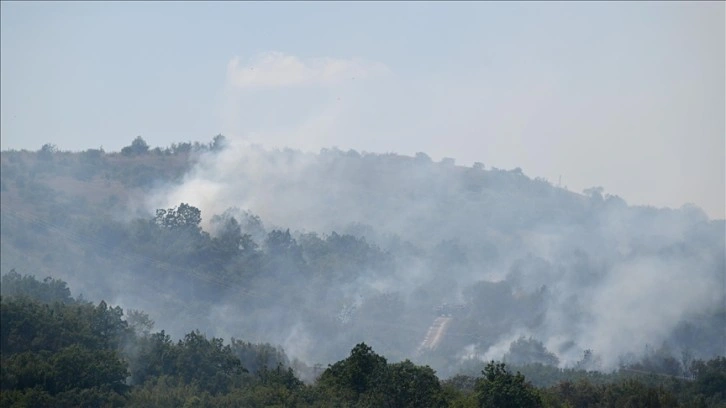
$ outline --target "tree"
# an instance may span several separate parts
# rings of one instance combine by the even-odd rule
[[[431,407],[446,406],[439,381],[435,374],[434,370],[427,366],[417,366],[408,360],[402,362],[389,365],[391,405],[397,407]]]
[[[262,385],[268,386],[273,385],[279,385],[289,390],[296,390],[301,389],[305,384],[294,375],[294,370],[290,367],[285,368],[281,362],[274,369],[270,369],[266,366],[263,366],[256,374]]]
[[[303,271],[305,267],[305,261],[302,254],[302,249],[295,239],[294,239],[288,230],[284,231],[278,230],[274,230],[270,232],[265,240],[265,246],[267,257],[267,266],[271,272],[282,273],[289,273],[295,271]]]
[[[125,146],[121,151],[122,155],[129,156],[135,156],[147,154],[149,150],[149,146],[141,136],[137,136],[132,142],[130,146]]]
[[[160,226],[171,229],[187,228],[199,231],[200,229],[199,225],[201,222],[201,211],[197,208],[185,203],[181,203],[178,207],[165,210],[163,209],[157,209],[156,212],[155,223]]]
[[[525,382],[525,377],[518,372],[514,375],[507,371],[504,363],[498,363],[491,361],[482,373],[484,377],[479,379],[475,387],[478,401],[480,407],[503,408],[515,408],[540,407],[542,402],[538,392],[530,384]]]
[[[220,151],[224,149],[224,148],[228,146],[228,142],[226,138],[226,137],[221,134],[219,134],[214,137],[212,142],[210,144],[210,149],[213,151]]]
[[[183,154],[187,154],[191,152],[193,147],[192,143],[188,142],[184,142],[179,144],[173,143],[171,146],[171,153],[174,155]]]
[[[123,310],[118,306],[109,308],[105,301],[101,301],[97,307],[93,310],[90,320],[91,330],[99,336],[99,343],[105,348],[117,348],[127,335],[131,333],[128,327],[128,323],[122,318],[123,314]]]
[[[120,320],[121,308],[110,308],[102,301],[98,307],[80,301],[63,303],[54,298],[52,304],[44,304],[28,296],[4,296],[0,301],[0,386],[0,406],[120,406],[128,389],[125,381],[128,374],[126,362],[120,358],[118,344],[128,339],[125,335],[125,322]],[[31,277],[24,281],[28,287],[54,286],[48,280],[40,284]],[[67,289],[63,283],[60,287],[64,299]]]
[[[55,302],[68,303],[74,303],[75,299],[72,298],[70,290],[65,282],[61,280],[48,277],[41,282],[31,275],[22,276],[12,268],[9,273],[1,277],[0,292],[3,296],[20,297],[26,297],[44,303],[50,304]]]
[[[248,370],[243,368],[239,359],[233,354],[230,345],[223,345],[222,338],[214,338],[208,339],[198,331],[194,331],[187,334],[177,345],[178,352],[176,360],[176,373],[187,384],[196,384],[203,390],[212,394],[229,392],[237,377]]]
[[[273,346],[269,344],[256,344],[232,338],[230,346],[233,354],[239,359],[244,367],[251,373],[255,374],[259,371],[265,369],[272,369],[279,366],[285,367],[289,367],[290,363],[289,359],[282,348]]]
[[[225,259],[237,254],[242,249],[243,242],[247,243],[241,231],[239,224],[235,218],[231,217],[225,221],[220,227],[218,232],[218,236],[213,239],[214,243],[219,255],[220,255]]]
[[[598,202],[602,202],[603,200],[603,195],[604,188],[599,186],[587,188],[585,188],[582,193],[589,197],[593,200]]]
[[[356,401],[361,398],[364,394],[371,392],[387,383],[387,363],[385,358],[375,353],[372,348],[364,343],[360,343],[353,348],[348,358],[334,364],[324,371],[320,379],[320,383],[335,390],[343,395],[345,399]]]
[[[697,360],[692,363],[691,370],[695,375],[694,386],[698,393],[717,401],[726,401],[726,357],[720,356],[706,362]]]
[[[52,160],[53,156],[58,150],[56,145],[48,143],[45,143],[38,152],[38,157],[42,160],[43,160],[47,161]]]
[[[300,249],[295,239],[291,235],[288,228],[286,231],[274,230],[269,233],[265,241],[267,251],[273,256],[281,256],[285,255],[296,256],[300,255]]]
[[[108,386],[117,393],[124,394],[128,388],[125,384],[125,379],[127,375],[127,367],[118,357],[116,352],[111,350],[88,350],[76,344],[63,349],[51,357],[51,363],[54,367],[52,382],[54,391],[59,392],[67,391],[76,388],[90,388],[104,386]]]
[[[138,339],[135,345],[135,352],[131,354],[130,369],[130,382],[134,385],[142,384],[148,379],[156,377],[173,375],[177,373],[176,362],[179,350],[168,336],[163,329],[162,331],[145,336]]]

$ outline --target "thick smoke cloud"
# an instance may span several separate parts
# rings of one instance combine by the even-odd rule
[[[457,167],[451,158],[434,164],[424,153],[411,157],[323,149],[318,155],[289,150],[268,150],[242,142],[232,142],[226,150],[204,155],[182,183],[158,189],[147,198],[147,209],[166,208],[185,201],[203,210],[203,228],[212,231],[211,216],[235,207],[259,215],[269,231],[275,228],[323,234],[335,232],[362,236],[394,256],[396,269],[385,274],[361,270],[357,279],[343,286],[327,288],[333,299],[353,299],[340,310],[355,319],[363,301],[382,294],[395,294],[408,316],[398,322],[397,330],[358,322],[360,342],[371,336],[384,345],[399,332],[408,330],[423,335],[432,319],[431,305],[441,303],[483,302],[468,289],[478,282],[503,282],[498,288],[512,288],[506,299],[483,313],[533,317],[537,322],[513,319],[483,341],[468,344],[462,326],[453,325],[447,338],[459,357],[502,358],[515,340],[524,336],[541,341],[563,366],[573,366],[588,348],[596,353],[605,369],[642,352],[645,346],[658,347],[665,342],[685,350],[693,345],[678,343],[680,327],[708,327],[724,308],[724,221],[710,219],[699,209],[688,205],[678,210],[628,206],[619,196],[603,195],[601,189],[591,189],[583,196],[524,175],[520,169],[508,170]],[[318,358],[316,339],[324,338],[333,343],[347,337],[337,333],[322,334],[298,320],[294,325],[261,323],[256,334],[284,345],[291,356]],[[209,318],[222,326],[236,323],[229,305],[220,304]],[[711,348],[701,354],[726,353],[725,338],[711,327]],[[263,321],[291,321],[290,310],[280,310]],[[300,310],[308,302],[302,293]],[[528,307],[524,299],[535,299]],[[374,330],[374,335],[359,328]]]

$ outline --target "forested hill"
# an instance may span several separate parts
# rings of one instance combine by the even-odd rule
[[[413,157],[328,149],[315,154],[230,143],[219,135],[210,144],[188,143],[152,149],[139,137],[119,153],[95,149],[66,153],[49,144],[36,151],[3,151],[0,158],[1,270],[61,278],[90,300],[144,310],[176,339],[197,328],[207,335],[283,345],[288,354],[309,364],[327,364],[344,358],[353,345],[365,342],[395,362],[407,358],[430,365],[442,375],[449,376],[488,359],[608,370],[638,362],[644,357],[672,358],[677,363],[650,368],[669,375],[682,375],[690,360],[726,354],[724,295],[724,220],[711,220],[695,206],[672,209],[630,206],[622,199],[594,187],[579,195],[516,170],[457,166],[452,158],[435,162],[422,152]],[[416,354],[435,318],[441,313],[450,315],[437,347]]]

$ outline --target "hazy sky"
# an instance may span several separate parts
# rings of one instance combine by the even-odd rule
[[[77,2],[1,2],[1,125],[2,149],[37,149],[49,141],[65,151],[100,147],[117,151],[139,134],[152,146],[166,146],[178,141],[209,141],[217,132],[271,146],[289,146],[309,151],[334,146],[374,152],[427,153],[433,158],[452,157],[465,166],[477,161],[504,169],[520,167],[531,177],[543,177],[577,191],[597,185],[633,204],[678,207],[691,201],[715,217],[725,217],[725,7],[723,2],[604,3],[584,2],[542,3],[327,2],[307,3]]]

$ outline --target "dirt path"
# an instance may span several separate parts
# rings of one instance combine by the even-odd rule
[[[429,328],[425,337],[423,341],[419,347],[418,352],[419,353],[426,349],[431,350],[435,350],[438,346],[442,340],[446,332],[446,330],[451,320],[451,317],[437,317]]]

